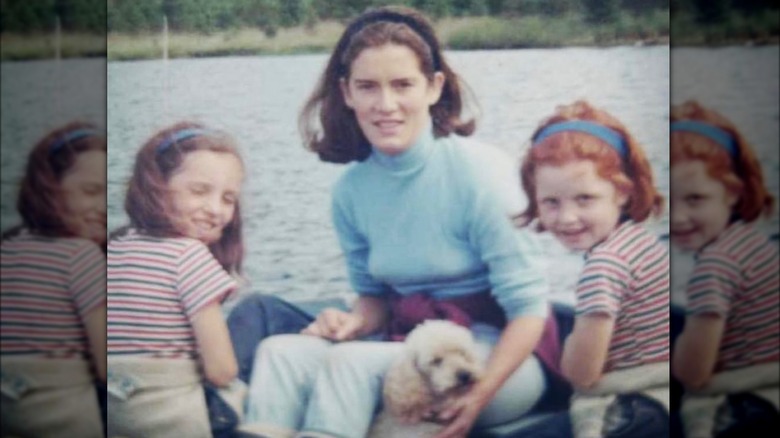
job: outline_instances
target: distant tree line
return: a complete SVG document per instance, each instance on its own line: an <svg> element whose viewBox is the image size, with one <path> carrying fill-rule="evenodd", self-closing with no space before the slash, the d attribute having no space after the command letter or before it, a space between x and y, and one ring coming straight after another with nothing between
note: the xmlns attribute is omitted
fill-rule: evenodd
<svg viewBox="0 0 780 438"><path fill-rule="evenodd" d="M390 4L403 4L423 11L435 19L451 16L496 16L513 17L525 15L558 15L570 13L582 13L589 22L600 23L612 21L623 11L638 15L655 10L669 10L673 13L690 13L699 21L705 23L722 21L731 11L738 10L744 13L778 8L778 0L449 0L177 0L0 0L0 32L30 32L51 31L54 27L55 17L59 16L63 29L68 30L101 33L106 31L141 32L158 29L162 26L162 16L166 15L173 30L199 32L209 32L244 27L259 27L271 35L280 28L302 25L312 26L321 20L347 20L369 7Z"/></svg>
<svg viewBox="0 0 780 438"><path fill-rule="evenodd" d="M670 5L670 10L672 14L678 14L683 13L693 15L698 23L709 24L714 24L723 22L727 20L730 14L738 12L748 15L759 13L769 10L780 11L780 2L777 0L671 0Z"/></svg>
<svg viewBox="0 0 780 438"><path fill-rule="evenodd" d="M62 30L74 30L92 33L105 33L107 28L106 18L107 10L105 0L0 0L0 32L12 32L23 33L44 31L51 32L55 27L56 17L59 17Z"/></svg>

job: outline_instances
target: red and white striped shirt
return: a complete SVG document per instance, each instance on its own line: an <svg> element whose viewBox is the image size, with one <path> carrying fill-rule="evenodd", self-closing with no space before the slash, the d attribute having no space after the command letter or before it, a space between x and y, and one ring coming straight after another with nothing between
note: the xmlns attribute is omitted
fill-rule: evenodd
<svg viewBox="0 0 780 438"><path fill-rule="evenodd" d="M127 235L110 240L108 247L108 263L107 354L112 355L134 355L157 358L197 358L197 348L191 321L194 316L207 305L223 299L236 288L236 282L222 267L203 243L197 240L188 238L161 238L146 236L130 231Z"/></svg>
<svg viewBox="0 0 780 438"><path fill-rule="evenodd" d="M585 263L576 288L576 315L607 314L616 319L611 339L604 372L634 367L647 364L668 361L670 356L669 329L669 307L670 291L669 256L667 247L643 227L629 220L617 227L605 241L592 248L585 256Z"/></svg>
<svg viewBox="0 0 780 438"><path fill-rule="evenodd" d="M780 360L780 273L778 269L778 247L752 225L738 220L731 225L714 241L703 248L696 256L696 262L686 290L688 300L687 313L691 315L714 313L727 319L717 359L715 371L723 371Z"/></svg>
<svg viewBox="0 0 780 438"><path fill-rule="evenodd" d="M105 304L105 256L95 242L77 238L53 238L24 233L5 240L0 245L0 309L0 352L4 355L62 358L89 357L88 341L83 322L85 317L94 309Z"/></svg>

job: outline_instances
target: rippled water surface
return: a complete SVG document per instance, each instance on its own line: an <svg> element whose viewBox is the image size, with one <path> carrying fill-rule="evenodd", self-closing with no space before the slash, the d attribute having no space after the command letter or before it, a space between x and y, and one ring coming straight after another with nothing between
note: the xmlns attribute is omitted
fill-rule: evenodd
<svg viewBox="0 0 780 438"><path fill-rule="evenodd" d="M238 57L109 63L107 86L108 102L109 168L109 228L125 223L121 199L135 152L152 131L181 118L195 119L233 134L241 146L248 171L242 199L247 246L246 273L253 290L281 295L292 300L349 295L343 262L330 221L328 191L345 167L321 162L302 147L297 131L297 114L326 63L326 54L264 57ZM532 50L448 52L446 57L469 85L479 104L481 114L475 138L497 145L516 158L523 152L533 128L558 105L582 97L618 116L645 146L662 193L668 193L668 122L670 99L670 51L668 47L622 47L605 49L583 48ZM16 220L12 199L21 169L14 165L58 114L58 107L50 104L44 112L35 110L56 94L50 83L53 62L4 64L2 71L15 73L12 85L3 79L3 222ZM777 61L748 69L747 64L769 57L767 49L740 49L731 54L742 59L723 74L723 85L713 89L702 87L701 81L689 76L679 81L683 91L706 98L738 114L743 108L739 102L759 99L749 115L734 121L757 127L746 134L758 142L777 145L777 92L771 98L753 82L756 76L777 77ZM571 301L570 292L582 259L565 251L548 237L543 235L556 299ZM701 74L711 73L720 54L698 48L683 55ZM70 103L69 113L90 117L89 100L81 96ZM40 92L7 103L6 91L39 87ZM764 157L769 170L777 174L777 151ZM669 229L666 216L652 227L661 235ZM92 61L71 61L83 71L96 68ZM11 138L5 128L23 123L28 124ZM80 83L78 91L100 88L102 84ZM8 108L15 115L6 117Z"/></svg>

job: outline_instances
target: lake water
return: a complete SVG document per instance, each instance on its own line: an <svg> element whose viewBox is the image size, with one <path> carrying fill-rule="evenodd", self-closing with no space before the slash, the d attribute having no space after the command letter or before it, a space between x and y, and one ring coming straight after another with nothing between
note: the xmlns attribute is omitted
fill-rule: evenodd
<svg viewBox="0 0 780 438"><path fill-rule="evenodd" d="M301 55L293 56L212 58L108 63L107 72L109 159L109 228L123 225L126 219L121 204L134 153L152 132L179 119L195 119L231 133L240 143L248 171L242 197L247 253L245 268L251 290L274 294L293 300L350 295L343 260L330 222L329 205L330 188L345 167L318 162L317 156L305 150L297 133L297 114L327 61L326 55ZM582 97L618 116L645 146L661 191L668 195L668 122L670 99L670 49L664 46L636 47L449 52L445 56L474 92L481 111L475 138L497 145L516 158L523 152L533 128L557 106ZM702 102L726 105L726 115L741 114L742 102L760 102L745 119L734 117L737 124L771 128L751 129L746 134L757 143L777 145L778 103L758 87L752 87L744 78L777 78L777 48L733 49L741 61L722 74L732 85L702 90L702 81L684 77L684 90L694 96L707 96ZM28 89L51 80L52 62L3 64L3 78L10 71L14 84L3 79L3 223L14 221L13 196L21 169L8 163L18 162L58 112L48 109L48 119L33 109L51 90L6 104L6 89L23 86ZM541 236L547 252L555 300L572 302L572 288L582 257L565 251L547 236ZM700 72L712 73L712 64L721 54L697 48L685 56L705 65ZM763 160L776 182L778 159L775 147ZM661 235L669 230L666 216L651 227ZM22 119L28 125L7 136L6 124L20 124ZM68 114L90 116L89 110L74 106ZM88 61L69 61L86 70L96 67ZM7 107L19 115L7 120ZM6 152L6 144L23 145ZM35 74L19 74L23 69L39 72ZM99 84L82 84L82 91ZM755 63L774 56L774 62Z"/></svg>

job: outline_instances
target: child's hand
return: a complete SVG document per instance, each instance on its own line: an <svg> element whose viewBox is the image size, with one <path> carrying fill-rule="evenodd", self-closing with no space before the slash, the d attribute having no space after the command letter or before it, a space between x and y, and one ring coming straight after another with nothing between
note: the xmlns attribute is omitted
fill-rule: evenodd
<svg viewBox="0 0 780 438"><path fill-rule="evenodd" d="M318 315L315 321L309 324L306 328L301 331L302 334L316 336L335 341L343 341L355 339L359 334L364 324L364 318L358 314L347 312L334 308L327 308Z"/></svg>

